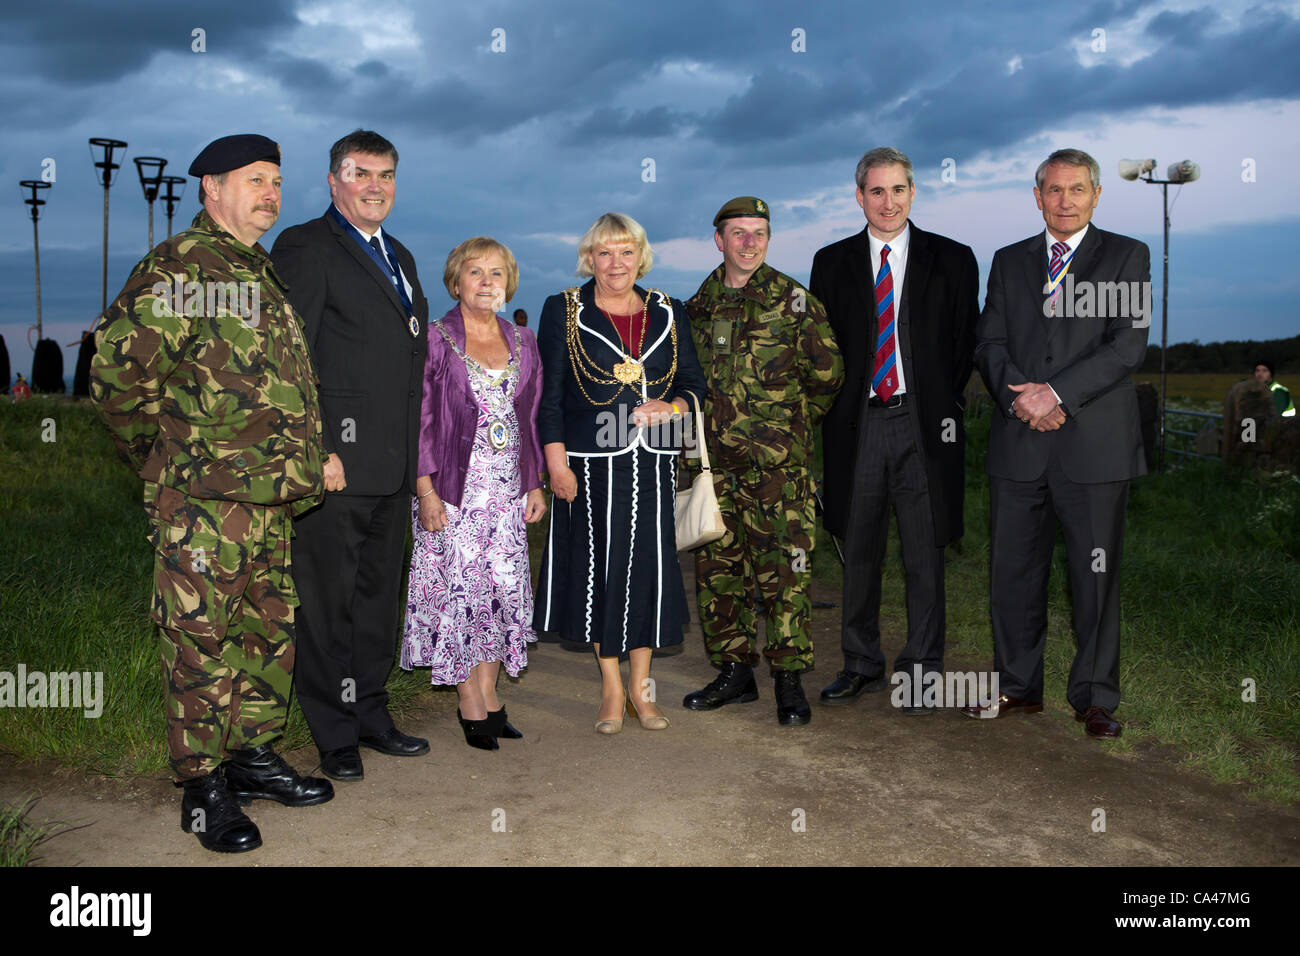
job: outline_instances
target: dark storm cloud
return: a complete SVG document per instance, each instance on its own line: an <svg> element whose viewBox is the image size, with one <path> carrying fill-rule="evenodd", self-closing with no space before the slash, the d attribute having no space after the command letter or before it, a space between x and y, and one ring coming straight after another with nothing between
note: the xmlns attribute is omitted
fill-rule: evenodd
<svg viewBox="0 0 1300 956"><path fill-rule="evenodd" d="M298 97L297 106L324 107L335 101L348 86L357 83L356 79L336 72L317 60L282 54L277 54L267 59L274 67L273 72L287 91ZM365 74L365 82L369 82L374 74L372 69Z"/></svg>
<svg viewBox="0 0 1300 956"><path fill-rule="evenodd" d="M1163 11L1152 18L1145 27L1145 32L1148 36L1181 44L1194 44L1199 42L1204 35L1209 25L1219 18L1213 10L1204 9L1192 11Z"/></svg>
<svg viewBox="0 0 1300 956"><path fill-rule="evenodd" d="M1300 58L1300 22L1277 12L1251 12L1236 31L1207 34L1205 25L1219 18L1207 10L1185 14L1161 13L1148 24L1147 35L1162 41L1150 55L1127 67L1104 60L1097 66L1084 66L1062 48L1023 55L1023 68L1010 75L1006 64L990 53L970 58L964 68L943 85L922 90L884 117L906 128L910 140L959 156L1014 144L1042 128L1101 114L1111 116L1140 109L1234 102L1265 96L1290 96L1300 91L1300 74L1293 66Z"/></svg>
<svg viewBox="0 0 1300 956"><path fill-rule="evenodd" d="M1107 86L1105 102L1118 104L1132 98L1135 89L1154 96L1161 105L1174 106L1202 103L1225 103L1259 97L1286 97L1300 92L1300 21L1279 11L1256 7L1244 14L1239 30L1212 33L1187 22L1185 17L1196 17L1207 26L1219 17L1209 9L1169 19L1153 34L1150 28L1167 16L1161 13L1148 24L1148 32L1166 41L1153 55L1133 65L1126 77Z"/></svg>
<svg viewBox="0 0 1300 956"><path fill-rule="evenodd" d="M199 10L166 0L144 0L127 4L97 0L49 0L41 4L6 4L4 38L0 44L8 72L17 67L59 87L108 82L146 69L154 57L163 51L190 52L194 28L205 29L208 54L256 57L266 49L266 41L296 21L292 4L283 0L260 0L252 17L247 4L204 4Z"/></svg>
<svg viewBox="0 0 1300 956"><path fill-rule="evenodd" d="M1098 27L1103 28L1129 20L1142 9L1152 5L1150 0L1099 0L1086 6L1072 22L1071 29L1090 35L1091 30Z"/></svg>
<svg viewBox="0 0 1300 956"><path fill-rule="evenodd" d="M594 137L622 137L655 138L672 134L691 121L688 116L662 106L657 106L648 110L621 111L606 107L595 110L579 122L573 132L572 141L576 144L587 142Z"/></svg>

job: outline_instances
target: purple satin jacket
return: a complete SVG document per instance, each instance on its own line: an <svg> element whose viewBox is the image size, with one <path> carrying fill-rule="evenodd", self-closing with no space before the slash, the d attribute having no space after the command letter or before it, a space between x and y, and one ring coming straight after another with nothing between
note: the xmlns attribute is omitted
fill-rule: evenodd
<svg viewBox="0 0 1300 956"><path fill-rule="evenodd" d="M425 369L419 440L418 475L430 475L437 494L446 503L461 506L469 462L480 410L473 396L464 362L448 344L437 327L441 323L462 351L465 345L464 321L458 303L439 322L428 322L428 353ZM512 401L521 432L520 467L522 491L540 488L544 461L537 430L537 413L541 395L542 369L534 332L523 327L520 344L522 349L520 379ZM515 324L499 316L497 320L513 355Z"/></svg>

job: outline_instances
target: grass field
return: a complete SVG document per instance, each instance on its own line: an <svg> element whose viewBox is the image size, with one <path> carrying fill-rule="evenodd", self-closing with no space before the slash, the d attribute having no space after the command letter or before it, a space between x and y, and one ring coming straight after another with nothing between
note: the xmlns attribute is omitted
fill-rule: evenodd
<svg viewBox="0 0 1300 956"><path fill-rule="evenodd" d="M1222 414L1224 400L1231 386L1249 377L1245 374L1229 373L1177 373L1167 375L1167 405L1171 408ZM1150 382L1159 392L1160 386L1160 376L1158 371L1153 373L1136 373L1132 379L1137 383Z"/></svg>
<svg viewBox="0 0 1300 956"><path fill-rule="evenodd" d="M1136 481L1131 492L1124 558L1122 671L1124 738L1108 746L1127 753L1156 741L1176 747L1186 763L1225 781L1241 781L1262 798L1288 803L1300 801L1297 749L1300 735L1300 571L1296 537L1284 529L1300 526L1300 484L1292 475L1268 480L1230 473L1208 461ZM158 647L147 613L152 561L140 499L140 483L119 460L89 406L65 400L39 399L0 410L0 670L103 671L105 698L102 716L90 720L69 707L6 710L0 720L0 749L28 760L51 758L72 769L114 775L156 773L165 768ZM988 486L982 470L988 419L970 415L965 538L948 552L949 667L987 669L993 656L988 614ZM1058 549L1052 580L1046 672L1047 704L1064 710L1065 679L1073 652L1062 551ZM885 628L904 629L901 566L893 540L884 593ZM394 670L388 686L398 714L429 692L427 672ZM822 531L812 559L821 582L838 588L840 571L833 547ZM294 702L284 749L307 745L310 735ZM1180 386L1209 396L1220 383L1196 381Z"/></svg>
<svg viewBox="0 0 1300 956"><path fill-rule="evenodd" d="M152 578L152 556L142 504L142 483L117 456L114 446L88 403L59 398L37 398L18 405L0 404L0 650L0 670L13 673L18 662L43 672L103 671L103 713L93 720L70 708L0 710L0 749L26 759L53 758L70 767L113 776L155 772L166 765L161 706L162 682L157 632L147 615ZM394 713L401 714L428 685L428 674L395 670L388 684ZM310 734L294 699L282 750L309 744Z"/></svg>

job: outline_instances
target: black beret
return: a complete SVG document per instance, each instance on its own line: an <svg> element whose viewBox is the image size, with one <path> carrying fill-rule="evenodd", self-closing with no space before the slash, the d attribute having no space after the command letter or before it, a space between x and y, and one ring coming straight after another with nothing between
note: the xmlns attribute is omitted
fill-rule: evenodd
<svg viewBox="0 0 1300 956"><path fill-rule="evenodd" d="M713 224L717 229L722 221L733 218L750 217L756 217L766 219L770 222L769 207L763 200L752 196L742 196L731 199L721 207L714 219Z"/></svg>
<svg viewBox="0 0 1300 956"><path fill-rule="evenodd" d="M278 143L264 136L255 134L238 134L219 138L206 146L191 163L188 171L191 176L215 175L238 169L256 162L265 161L279 165L281 161Z"/></svg>

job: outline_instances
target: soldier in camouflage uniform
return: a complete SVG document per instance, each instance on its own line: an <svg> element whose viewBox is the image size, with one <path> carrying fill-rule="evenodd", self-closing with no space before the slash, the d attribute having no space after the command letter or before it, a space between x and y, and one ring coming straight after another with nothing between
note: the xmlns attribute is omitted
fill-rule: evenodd
<svg viewBox="0 0 1300 956"><path fill-rule="evenodd" d="M202 151L188 171L202 178L202 207L190 228L160 244L137 265L98 330L91 380L92 395L123 456L142 477L156 560L151 615L160 627L171 769L183 792L182 828L194 832L205 848L227 853L254 849L262 843L257 828L238 806L257 796L295 807L323 803L334 795L329 781L301 777L269 746L284 726L292 683L295 592L290 566L291 516L317 503L322 496L321 425L313 370L300 327L266 251L256 242L278 217L280 193L279 146L259 135L220 138Z"/></svg>
<svg viewBox="0 0 1300 956"><path fill-rule="evenodd" d="M715 241L725 259L687 303L696 348L709 379L710 397L704 408L716 490L727 533L696 553L696 584L702 627L710 660L722 670L710 685L685 697L683 706L698 711L758 699L752 667L757 664L755 589L767 621L765 654L774 675L779 724L808 724L810 713L799 675L814 663L810 631L810 555L814 541L814 499L810 470L815 429L836 396L843 378L843 363L821 304L794 280L764 264L770 229L769 206L755 197L739 197L726 203L715 218Z"/></svg>

